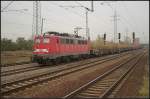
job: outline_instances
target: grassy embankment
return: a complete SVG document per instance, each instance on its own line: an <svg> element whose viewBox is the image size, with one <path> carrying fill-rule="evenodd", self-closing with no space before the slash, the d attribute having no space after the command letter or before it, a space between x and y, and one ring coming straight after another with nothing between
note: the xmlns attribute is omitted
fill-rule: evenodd
<svg viewBox="0 0 150 99"><path fill-rule="evenodd" d="M10 64L15 63L26 62L30 61L31 55L32 57L32 52L30 51L2 51L1 54L1 64Z"/></svg>
<svg viewBox="0 0 150 99"><path fill-rule="evenodd" d="M143 80L143 85L139 91L140 96L149 96L149 65L148 64L144 66L145 68L145 72Z"/></svg>

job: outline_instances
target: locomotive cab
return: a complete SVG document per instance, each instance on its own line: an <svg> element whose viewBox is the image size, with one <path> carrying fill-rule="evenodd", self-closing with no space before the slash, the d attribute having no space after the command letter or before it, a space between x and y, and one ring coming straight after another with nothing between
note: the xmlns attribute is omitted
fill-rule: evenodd
<svg viewBox="0 0 150 99"><path fill-rule="evenodd" d="M44 60L51 59L53 59L54 55L52 55L58 51L56 50L54 50L57 45L56 45L58 41L58 38L53 36L54 35L44 35L46 34L42 35L35 36L33 50L34 48L33 53L33 61L40 63Z"/></svg>
<svg viewBox="0 0 150 99"><path fill-rule="evenodd" d="M36 54L45 54L49 52L49 50L46 46L50 45L50 37L43 37L45 38L41 37L36 37L35 40L34 45L34 49L33 53Z"/></svg>

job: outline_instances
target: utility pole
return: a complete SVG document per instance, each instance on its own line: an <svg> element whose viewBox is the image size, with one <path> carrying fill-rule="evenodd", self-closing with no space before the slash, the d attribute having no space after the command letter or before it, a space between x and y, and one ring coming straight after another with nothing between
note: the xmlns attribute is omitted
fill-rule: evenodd
<svg viewBox="0 0 150 99"><path fill-rule="evenodd" d="M88 40L90 40L90 37L88 29L88 10L86 9L85 8L86 12L85 10L86 14L85 12L86 16L86 35Z"/></svg>
<svg viewBox="0 0 150 99"><path fill-rule="evenodd" d="M75 29L74 27L74 31L75 35L78 35L78 31L81 29L84 29L80 27L76 27Z"/></svg>
<svg viewBox="0 0 150 99"><path fill-rule="evenodd" d="M116 38L117 30L117 20L120 20L116 18L119 16L117 16L117 12L115 8L114 13L114 17L113 15L114 21L114 44L116 42Z"/></svg>
<svg viewBox="0 0 150 99"><path fill-rule="evenodd" d="M3 8L2 8L1 12L3 12L15 1L11 1L6 5L8 6L6 6Z"/></svg>
<svg viewBox="0 0 150 99"><path fill-rule="evenodd" d="M41 29L41 35L43 32L43 21L46 19L42 18L42 22Z"/></svg>
<svg viewBox="0 0 150 99"><path fill-rule="evenodd" d="M86 23L86 27L85 25L86 29L86 35L88 40L90 40L90 37L88 23L88 11L93 12L94 12L94 5L92 0L91 3L91 9L88 8L83 6L60 6L63 7L69 7L73 8L77 7L81 7L85 9Z"/></svg>
<svg viewBox="0 0 150 99"><path fill-rule="evenodd" d="M143 35L143 39L144 37L143 42L144 43L146 44L145 37L144 31L143 33L142 33Z"/></svg>
<svg viewBox="0 0 150 99"><path fill-rule="evenodd" d="M120 20L116 18L118 18L117 12L115 7L113 10L113 7L109 4L111 3L106 2L102 2L101 5L104 5L104 3L107 3L109 7L110 6L114 12L113 20L114 22L114 44L116 42L116 38L117 28L117 20ZM113 0L113 2L114 2L114 1Z"/></svg>
<svg viewBox="0 0 150 99"><path fill-rule="evenodd" d="M125 40L124 38L125 43L129 45L129 41L128 32L128 28L126 28L125 32L126 36L125 34Z"/></svg>
<svg viewBox="0 0 150 99"><path fill-rule="evenodd" d="M114 19L114 42L115 44L115 40L116 34L115 36L116 32L116 27L115 29L116 25L116 11L114 11L114 17L113 15Z"/></svg>
<svg viewBox="0 0 150 99"><path fill-rule="evenodd" d="M128 28L126 28L126 39L128 38ZM127 41L128 40L126 40L126 41Z"/></svg>
<svg viewBox="0 0 150 99"><path fill-rule="evenodd" d="M88 26L88 11L93 12L94 12L94 5L92 0L91 2L91 9L90 9L86 7L84 7L86 11L86 32L88 40L90 40L90 33L89 32L90 30Z"/></svg>
<svg viewBox="0 0 150 99"><path fill-rule="evenodd" d="M40 32L41 28L41 5L40 1L33 1L33 20L32 33L32 38L35 34L36 32L36 35L40 34L41 30Z"/></svg>

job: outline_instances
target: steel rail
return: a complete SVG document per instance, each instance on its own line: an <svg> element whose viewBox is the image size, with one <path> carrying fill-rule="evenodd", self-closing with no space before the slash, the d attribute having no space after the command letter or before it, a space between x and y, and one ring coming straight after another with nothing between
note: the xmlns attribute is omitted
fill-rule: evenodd
<svg viewBox="0 0 150 99"><path fill-rule="evenodd" d="M135 56L131 58L121 64L120 64L116 67L106 72L95 79L89 82L82 86L70 93L64 96L63 98L72 98L77 94L84 90L89 86L95 83L99 80L103 79L104 78L110 74L114 71L121 67L127 63L135 58L137 56ZM138 53L137 57L139 55ZM105 95L104 94L104 96L105 96Z"/></svg>
<svg viewBox="0 0 150 99"><path fill-rule="evenodd" d="M75 66L67 68L52 72L47 74L43 74L35 77L30 78L17 81L8 83L1 85L2 87L1 86L2 90L1 93L2 95L12 93L10 92L18 91L20 89L25 89L23 88L27 87L41 83L55 78L66 75L72 73L73 73L80 70L88 68L92 66L94 66L105 62L111 60L115 59L119 57L120 57L120 55L118 56L113 56L108 58L110 59L104 59L106 58L101 59L101 62L99 59L100 62L93 64L95 62L92 62L88 63L89 65L90 63L91 65L83 67L84 65L86 65L88 64L87 63L86 62L83 66L83 63L82 65L78 65L75 67ZM7 87L8 87L8 85L10 89L8 90L4 90L2 89ZM17 87L16 83L18 83L18 87L14 88L11 86L16 85ZM59 73L62 71L63 72L66 70L67 71L66 73L61 73L63 74ZM77 68L77 69L74 68L81 66L84 68ZM41 78L45 76L48 76L44 78ZM75 69L71 71L70 69ZM28 83L23 83L23 82L27 82ZM52 75L54 76L49 76Z"/></svg>
<svg viewBox="0 0 150 99"><path fill-rule="evenodd" d="M22 62L16 63L6 64L2 64L1 67L6 67L18 65L26 64L33 63L29 61L27 62Z"/></svg>
<svg viewBox="0 0 150 99"><path fill-rule="evenodd" d="M117 80L108 90L107 89L105 93L103 93L103 96L102 94L100 98L105 98L112 93L112 92L115 88L126 76L132 69L135 69L133 68L137 65L135 64L138 64L139 60L143 57L145 53L139 57L136 61L127 71L127 72L124 73L119 79L120 80Z"/></svg>
<svg viewBox="0 0 150 99"><path fill-rule="evenodd" d="M44 67L37 67L33 66L31 67L27 67L23 68L25 67L22 68L11 70L1 72L1 76L6 76L10 75L24 72L33 70L42 69ZM64 65L62 64L64 63L60 64L58 65ZM55 66L59 66L57 65L52 65ZM44 65L40 65L38 66L42 66ZM125 54L124 52L123 54ZM6 65L5 67L7 67ZM117 55L117 54L116 53L116 55ZM20 65L21 65L21 64L20 63ZM29 63L29 65L30 65L30 64ZM14 65L13 64L13 66L14 66ZM46 64L46 66L47 66L47 65Z"/></svg>
<svg viewBox="0 0 150 99"><path fill-rule="evenodd" d="M19 73L30 71L35 70L46 68L49 68L47 67L42 67L34 66L30 66L32 67L28 67L16 69L7 71L1 72L1 77L4 76L6 76ZM40 66L40 65L39 64L39 66Z"/></svg>

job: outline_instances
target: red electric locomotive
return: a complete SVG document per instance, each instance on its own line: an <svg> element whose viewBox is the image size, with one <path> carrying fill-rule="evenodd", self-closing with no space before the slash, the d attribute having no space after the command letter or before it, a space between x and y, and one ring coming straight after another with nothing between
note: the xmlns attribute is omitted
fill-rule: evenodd
<svg viewBox="0 0 150 99"><path fill-rule="evenodd" d="M90 42L84 38L76 35L71 35L66 33L50 32L43 33L45 34L35 36L34 40L34 44L33 49L34 49L33 54L33 61L36 62L41 63L39 64L44 64L50 61L52 62L56 62L60 60L69 59L75 57L83 56L84 57L88 56L90 53Z"/></svg>

